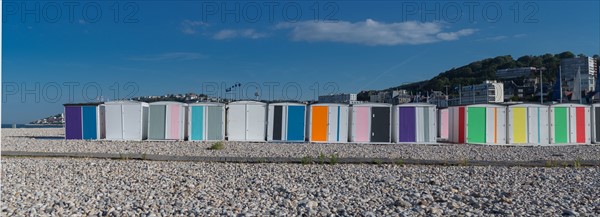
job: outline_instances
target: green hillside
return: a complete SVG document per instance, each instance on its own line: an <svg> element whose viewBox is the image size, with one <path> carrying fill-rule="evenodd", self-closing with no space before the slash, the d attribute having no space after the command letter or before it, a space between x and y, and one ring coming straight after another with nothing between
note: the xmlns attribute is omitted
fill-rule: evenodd
<svg viewBox="0 0 600 217"><path fill-rule="evenodd" d="M410 90L414 93L421 91L424 92L434 90L440 91L445 90L444 86L455 87L459 85L466 85L479 84L486 80L498 80L495 75L496 70L501 69L524 67L535 67L539 68L544 67L547 69L543 72L543 78L544 82L554 82L556 73L560 64L560 60L564 58L571 58L576 56L571 52L567 51L557 54L545 54L537 56L523 56L516 59L509 55L505 56L499 56L478 61L456 68L451 69L441 73L429 80L421 81L389 88L382 91L400 89ZM376 90L371 90L367 91L361 91L358 96L359 100L368 100L368 95L379 92ZM597 58L598 54L593 56Z"/></svg>

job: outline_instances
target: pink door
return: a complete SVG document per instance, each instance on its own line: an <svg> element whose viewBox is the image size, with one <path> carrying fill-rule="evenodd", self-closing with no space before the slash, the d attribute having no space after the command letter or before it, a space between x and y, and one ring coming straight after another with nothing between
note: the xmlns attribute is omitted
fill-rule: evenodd
<svg viewBox="0 0 600 217"><path fill-rule="evenodd" d="M180 112L181 110L180 105L169 105L170 113L170 123L169 138L167 139L180 139L180 130L181 132L180 125L181 127Z"/></svg>
<svg viewBox="0 0 600 217"><path fill-rule="evenodd" d="M449 121L448 113L448 109L443 109L445 110L440 110L440 137L443 138L447 139L448 138L449 130L449 125L448 121Z"/></svg>
<svg viewBox="0 0 600 217"><path fill-rule="evenodd" d="M352 109L354 109L355 133L354 131L355 139L354 137L355 142L369 142L370 140L370 108L368 107L356 107Z"/></svg>

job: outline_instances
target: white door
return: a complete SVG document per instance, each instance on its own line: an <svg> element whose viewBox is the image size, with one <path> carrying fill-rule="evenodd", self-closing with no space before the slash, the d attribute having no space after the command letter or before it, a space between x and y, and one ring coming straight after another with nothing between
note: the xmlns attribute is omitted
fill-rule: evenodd
<svg viewBox="0 0 600 217"><path fill-rule="evenodd" d="M415 110L415 126L416 142L424 142L425 138L424 125L424 112L426 112L426 108L422 107L416 107Z"/></svg>
<svg viewBox="0 0 600 217"><path fill-rule="evenodd" d="M123 140L142 140L142 134L142 106L138 105L123 105L123 114L122 112L123 118Z"/></svg>
<svg viewBox="0 0 600 217"><path fill-rule="evenodd" d="M500 108L497 108L497 143L500 144L506 144L506 127L506 108L504 107Z"/></svg>
<svg viewBox="0 0 600 217"><path fill-rule="evenodd" d="M434 143L437 142L437 128L438 130L437 121L437 110L434 108L429 108L429 126L430 132L428 140L428 142Z"/></svg>
<svg viewBox="0 0 600 217"><path fill-rule="evenodd" d="M106 139L113 140L118 140L123 139L122 117L121 110L121 105L106 105L105 107L104 105L105 111L105 113Z"/></svg>
<svg viewBox="0 0 600 217"><path fill-rule="evenodd" d="M246 118L246 141L265 141L265 135L266 107L263 105L247 105L246 112L247 117Z"/></svg>
<svg viewBox="0 0 600 217"><path fill-rule="evenodd" d="M228 140L233 141L245 141L246 126L245 122L246 116L245 105L229 105L227 115L227 128Z"/></svg>
<svg viewBox="0 0 600 217"><path fill-rule="evenodd" d="M567 107L569 119L568 118L569 126L569 135L570 143L577 143L577 127L576 108L574 107Z"/></svg>
<svg viewBox="0 0 600 217"><path fill-rule="evenodd" d="M268 118L267 135L267 139L268 141L272 141L273 139L274 122L274 110L275 106L272 105L268 107Z"/></svg>
<svg viewBox="0 0 600 217"><path fill-rule="evenodd" d="M497 114L497 108L493 107L488 107L485 114L486 116L486 120L482 120L485 121L486 133L485 139L487 144L496 144L497 142Z"/></svg>
<svg viewBox="0 0 600 217"><path fill-rule="evenodd" d="M539 140L541 144L550 144L549 131L550 131L548 118L547 118L549 114L548 115L549 110L546 106L545 108L538 108L539 110L539 136Z"/></svg>
<svg viewBox="0 0 600 217"><path fill-rule="evenodd" d="M337 142L338 128L338 123L337 125L338 119L338 110L339 106L329 106L328 109L328 128L327 141L330 142Z"/></svg>
<svg viewBox="0 0 600 217"><path fill-rule="evenodd" d="M590 108L585 108L585 131L586 129L585 136L586 144L591 144L591 128L592 130L591 123L591 113Z"/></svg>
<svg viewBox="0 0 600 217"><path fill-rule="evenodd" d="M349 131L348 133L349 127L349 107L344 106L340 106L339 123L339 141L337 142L348 142L348 137Z"/></svg>
<svg viewBox="0 0 600 217"><path fill-rule="evenodd" d="M540 136L541 127L538 123L539 118L538 118L540 114L539 107L528 107L530 108L526 108L527 125L528 131L526 135L527 135L527 143L532 144L536 144L540 143L539 141L541 134ZM511 130L510 135L514 134L512 127L511 126ZM511 141L515 139L511 136ZM513 123L512 117L510 117ZM512 141L510 142L513 143Z"/></svg>

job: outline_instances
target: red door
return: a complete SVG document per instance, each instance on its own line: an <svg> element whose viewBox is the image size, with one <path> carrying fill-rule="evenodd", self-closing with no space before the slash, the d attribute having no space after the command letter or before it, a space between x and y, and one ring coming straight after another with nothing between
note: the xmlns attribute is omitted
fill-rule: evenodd
<svg viewBox="0 0 600 217"><path fill-rule="evenodd" d="M577 132L576 138L576 142L579 143L585 143L586 134L585 129L585 108L583 107L577 107L576 110L576 134Z"/></svg>
<svg viewBox="0 0 600 217"><path fill-rule="evenodd" d="M463 107L459 107L459 124L458 128L459 128L458 142L461 143L465 143L465 108Z"/></svg>

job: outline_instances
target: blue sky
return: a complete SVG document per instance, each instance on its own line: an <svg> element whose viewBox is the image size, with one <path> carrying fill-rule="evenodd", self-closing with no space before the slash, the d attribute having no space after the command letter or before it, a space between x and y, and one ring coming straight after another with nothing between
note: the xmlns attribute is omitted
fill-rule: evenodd
<svg viewBox="0 0 600 217"><path fill-rule="evenodd" d="M462 2L408 1L280 2L276 5L264 1L248 2L175 1L119 2L89 1L70 6L60 2L27 2L3 1L3 50L2 60L3 96L2 123L22 123L61 112L71 93L76 103L100 95L96 90L101 90L105 99L123 98L132 93L136 96L192 92L199 93L217 83L221 91L239 81L253 94L255 83L260 86L263 98L312 99L316 95L333 91L355 93L361 90L380 89L430 78L443 71L485 58L503 55L521 56L569 51L591 55L600 53L600 4L596 1L545 1L539 2L493 1L471 4ZM135 89L125 89L127 82L133 82ZM64 83L75 85L71 91ZM55 15L60 8L60 18Z"/></svg>

